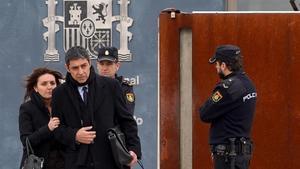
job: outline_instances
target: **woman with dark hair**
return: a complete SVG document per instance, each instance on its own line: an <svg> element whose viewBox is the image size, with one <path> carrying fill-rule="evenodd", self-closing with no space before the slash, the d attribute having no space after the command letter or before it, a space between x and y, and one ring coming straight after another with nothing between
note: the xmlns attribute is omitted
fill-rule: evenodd
<svg viewBox="0 0 300 169"><path fill-rule="evenodd" d="M23 145L23 155L20 168L22 168L27 152L26 151L26 138L28 138L34 151L35 155L39 156L44 158L44 165L43 169L64 169L64 161L63 156L60 150L62 148L60 144L54 139L53 135L53 131L60 124L60 120L56 117L51 118L51 106L52 92L55 87L60 84L60 80L63 80L62 74L56 71L45 68L37 68L27 77L26 82L26 92L24 98L24 103L20 105L19 116L19 126L20 138Z"/></svg>

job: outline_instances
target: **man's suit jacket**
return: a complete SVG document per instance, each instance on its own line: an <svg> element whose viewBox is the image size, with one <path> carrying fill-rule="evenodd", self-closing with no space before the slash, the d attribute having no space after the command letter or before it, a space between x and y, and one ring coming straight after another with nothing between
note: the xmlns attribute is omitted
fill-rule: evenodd
<svg viewBox="0 0 300 169"><path fill-rule="evenodd" d="M140 141L137 132L137 125L133 117L126 107L120 84L116 80L96 75L95 79L88 85L89 91L89 99L93 99L93 103L88 103L90 110L92 113L93 128L96 132L96 137L93 144L89 144L89 151L93 158L95 169L115 169L117 168L114 162L109 142L107 138L107 129L115 126L117 121L126 136L126 140L127 148L135 152L140 159L141 153ZM53 116L59 117L61 121L61 126L54 130L55 137L63 143L66 147L65 155L66 163L66 169L76 169L77 167L78 161L82 160L82 152L80 152L86 144L78 144L75 140L76 133L82 126L82 113L84 113L80 107L81 102L79 93L76 87L72 86L68 81L55 89L53 93L52 104L52 110Z"/></svg>

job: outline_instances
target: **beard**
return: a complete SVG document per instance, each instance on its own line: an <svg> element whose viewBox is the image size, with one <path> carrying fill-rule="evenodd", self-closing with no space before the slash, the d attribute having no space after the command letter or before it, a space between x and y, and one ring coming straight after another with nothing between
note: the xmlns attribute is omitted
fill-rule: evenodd
<svg viewBox="0 0 300 169"><path fill-rule="evenodd" d="M225 78L225 74L221 71L219 72L218 73L218 74L220 78L220 79L224 80Z"/></svg>

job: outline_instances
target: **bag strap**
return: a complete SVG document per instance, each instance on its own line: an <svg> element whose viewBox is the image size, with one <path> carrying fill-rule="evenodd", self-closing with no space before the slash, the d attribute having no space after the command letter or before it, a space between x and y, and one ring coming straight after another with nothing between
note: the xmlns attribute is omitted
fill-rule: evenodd
<svg viewBox="0 0 300 169"><path fill-rule="evenodd" d="M31 155L30 154L34 154L34 153L33 149L31 145L28 137L26 137L26 146L27 156ZM30 152L31 152L32 153L30 153Z"/></svg>
<svg viewBox="0 0 300 169"><path fill-rule="evenodd" d="M143 162L142 164L141 160L137 160L138 163L142 169L144 169Z"/></svg>

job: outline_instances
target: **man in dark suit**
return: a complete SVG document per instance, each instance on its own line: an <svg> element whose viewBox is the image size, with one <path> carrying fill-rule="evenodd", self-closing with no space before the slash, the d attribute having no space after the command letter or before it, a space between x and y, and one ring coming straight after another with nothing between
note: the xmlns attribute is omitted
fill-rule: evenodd
<svg viewBox="0 0 300 169"><path fill-rule="evenodd" d="M107 129L119 124L121 129L126 134L126 145L133 159L128 165L123 167L124 169L133 166L141 156L141 152L140 141L137 132L137 125L133 117L126 107L125 101L122 95L122 90L118 81L110 78L98 76L91 65L89 55L85 49L81 47L72 47L67 52L65 57L66 69L67 69L66 82L58 87L53 93L52 102L52 110L53 116L61 118L61 123L59 127L55 129L54 133L55 137L65 145L65 157L66 169L117 169L107 137Z"/></svg>

